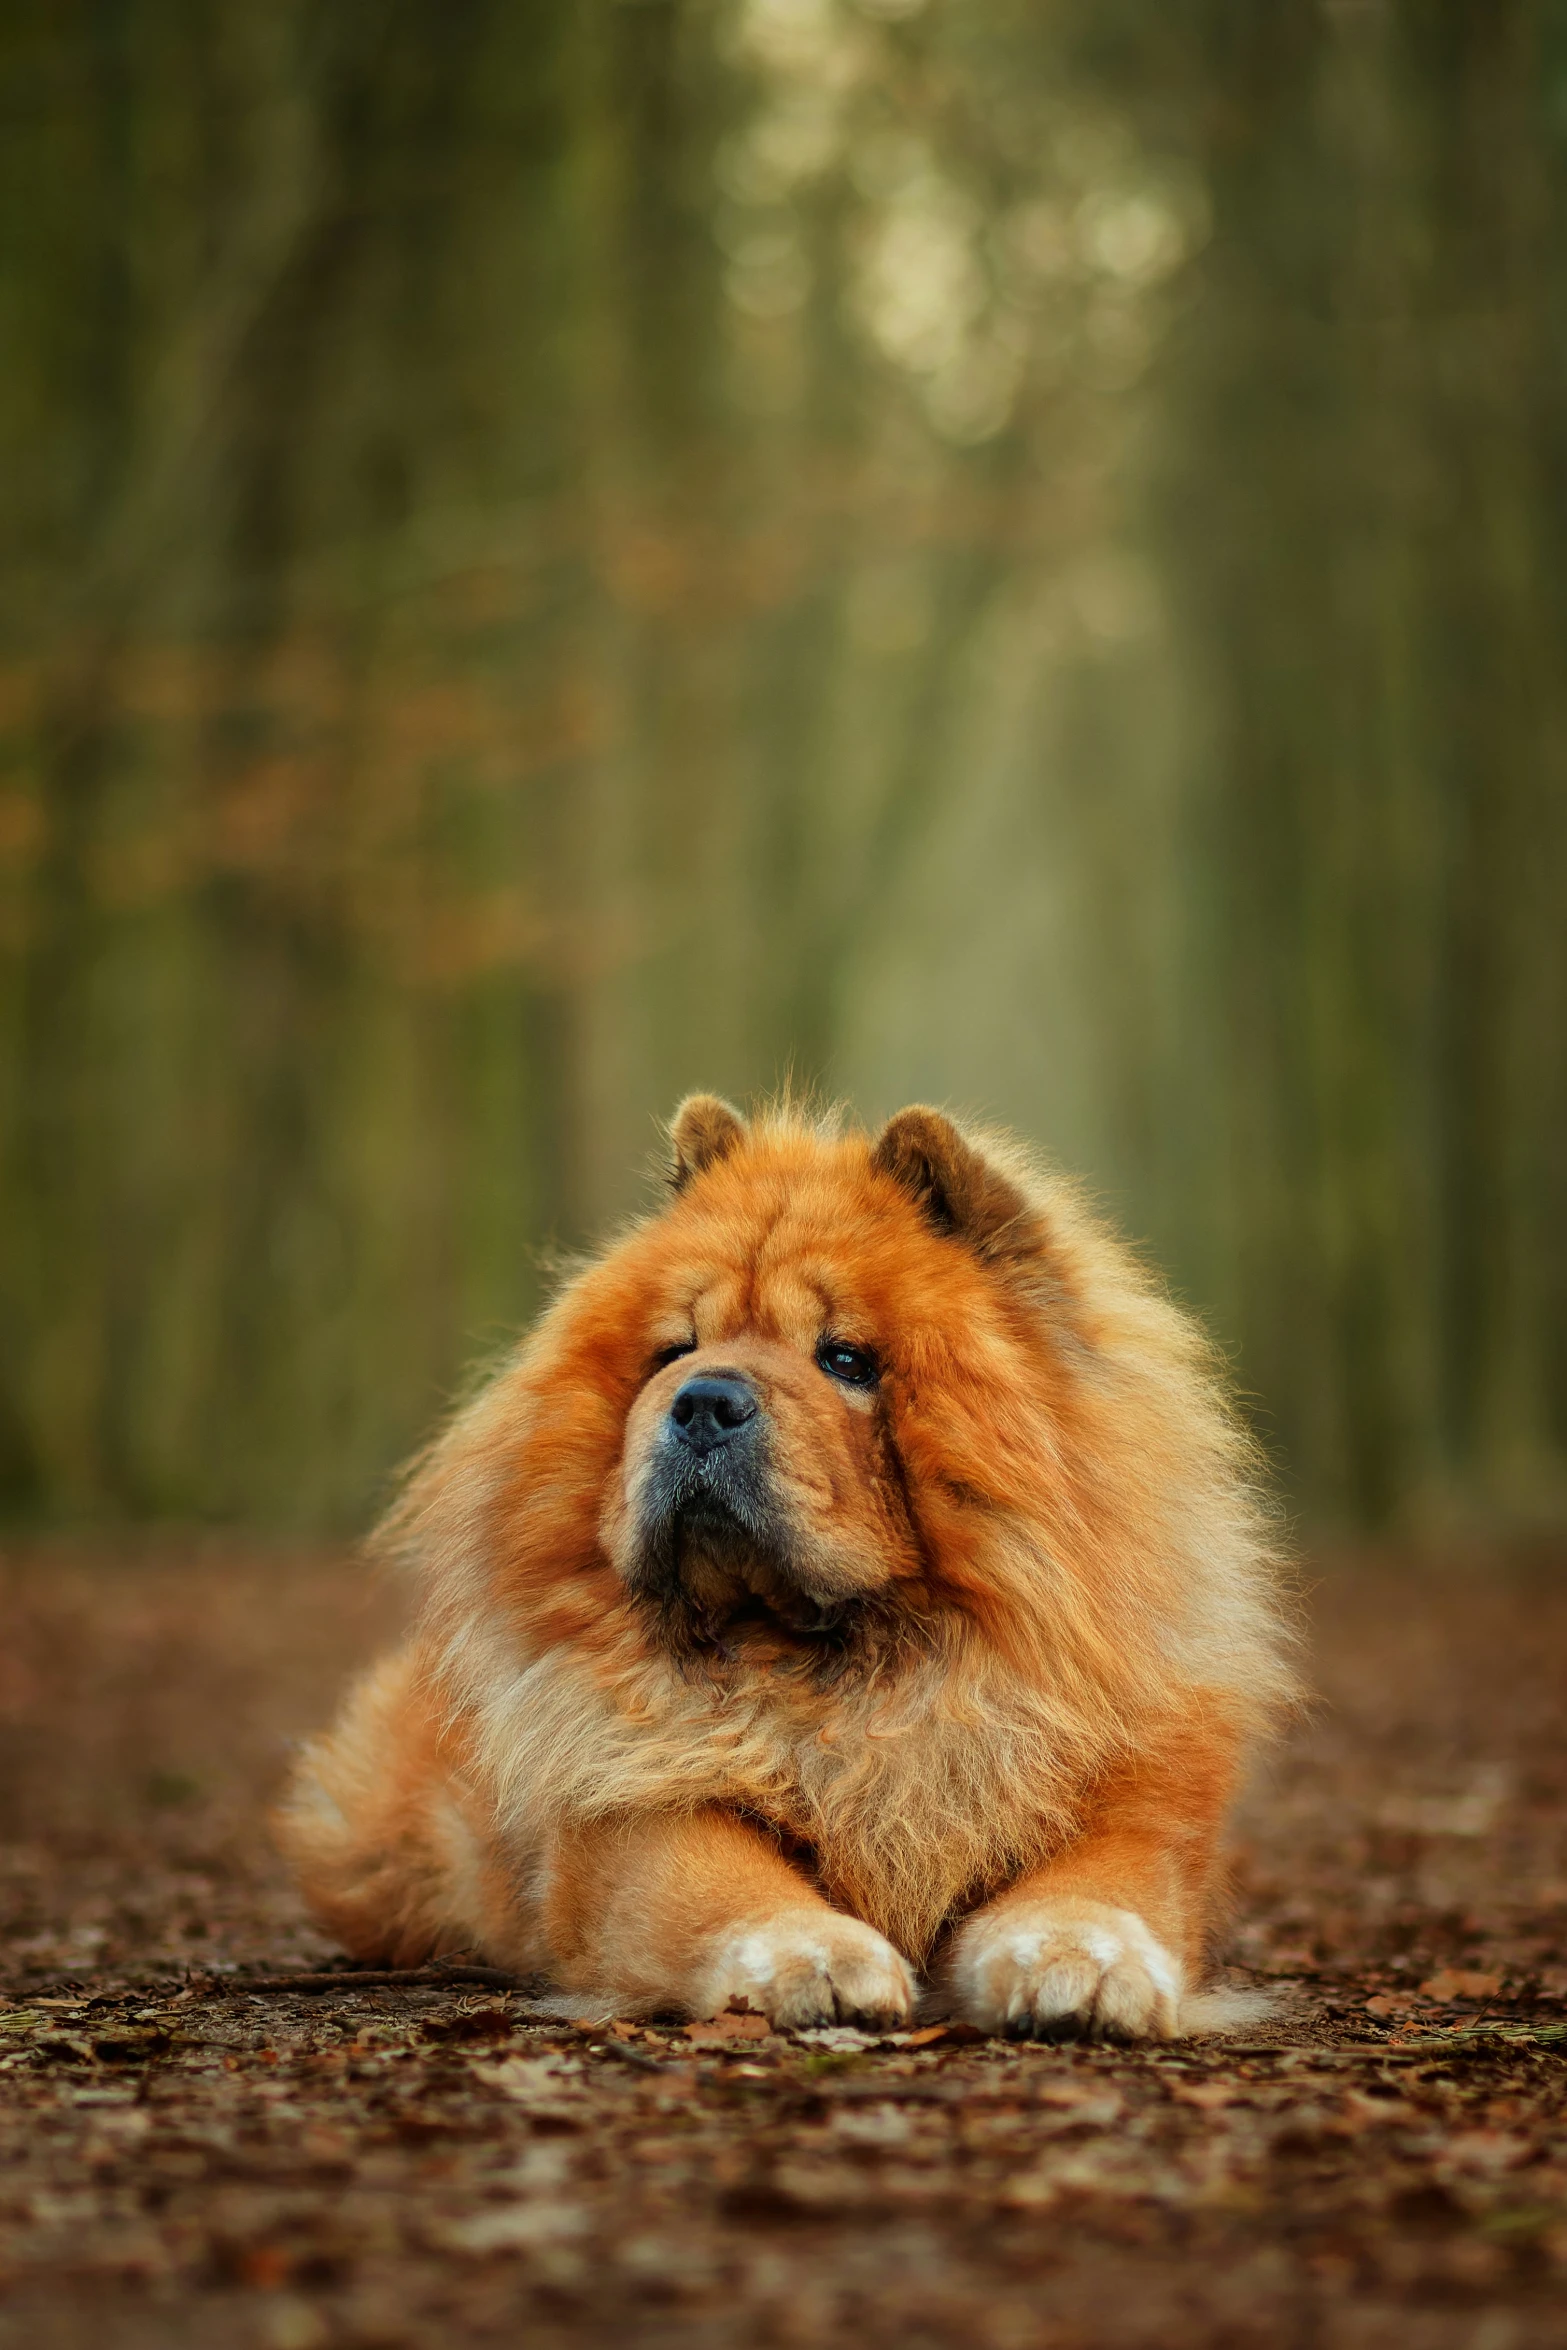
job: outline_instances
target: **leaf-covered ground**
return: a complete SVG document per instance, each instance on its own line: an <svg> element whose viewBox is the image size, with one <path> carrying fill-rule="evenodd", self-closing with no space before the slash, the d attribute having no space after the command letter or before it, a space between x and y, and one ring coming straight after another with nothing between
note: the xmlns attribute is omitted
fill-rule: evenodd
<svg viewBox="0 0 1567 2350"><path fill-rule="evenodd" d="M394 1609L347 1558L18 1552L0 1579L0 2344L275 2350L470 2343L962 2345L962 2350L1341 2344L1356 2350L1524 2350L1567 2343L1567 1588L1562 1559L1337 1562L1313 1596L1318 1709L1251 1792L1241 1822L1234 1979L1269 1982L1277 2008L1239 2040L1150 2050L1011 2048L931 2028L890 2042L753 2036L749 2018L712 2030L574 2029L481 1982L246 1988L329 1964L266 1844L262 1810L291 1736L325 1718L344 1670L389 1629Z"/></svg>

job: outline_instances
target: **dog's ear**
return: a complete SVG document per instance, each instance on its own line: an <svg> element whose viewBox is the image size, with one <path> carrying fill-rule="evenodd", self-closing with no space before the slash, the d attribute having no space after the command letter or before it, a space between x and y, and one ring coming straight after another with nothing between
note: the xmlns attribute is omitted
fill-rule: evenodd
<svg viewBox="0 0 1567 2350"><path fill-rule="evenodd" d="M1019 1184L939 1110L917 1105L900 1110L887 1123L871 1149L872 1166L891 1177L919 1205L930 1225L938 1232L961 1239L986 1261L1003 1265L1038 1258L1046 1242L1040 1214Z"/></svg>
<svg viewBox="0 0 1567 2350"><path fill-rule="evenodd" d="M670 1179L674 1190L681 1190L693 1177L730 1154L747 1132L745 1121L730 1105L714 1095L698 1093L688 1096L679 1107L669 1129L672 1152Z"/></svg>

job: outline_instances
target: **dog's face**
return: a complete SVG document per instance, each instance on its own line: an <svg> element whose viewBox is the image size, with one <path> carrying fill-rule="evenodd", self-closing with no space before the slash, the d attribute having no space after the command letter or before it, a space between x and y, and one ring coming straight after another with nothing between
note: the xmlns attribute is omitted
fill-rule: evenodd
<svg viewBox="0 0 1567 2350"><path fill-rule="evenodd" d="M780 1280L742 1309L734 1283L690 1299L691 1334L668 1343L630 1413L609 1526L611 1556L631 1591L655 1605L675 1638L723 1641L752 1626L830 1640L842 1631L856 1604L919 1572L919 1549L896 1462L875 1337L856 1316L854 1338L842 1334L845 1311Z"/></svg>
<svg viewBox="0 0 1567 2350"><path fill-rule="evenodd" d="M1006 1413L1027 1417L1025 1392L1038 1388L1040 1323L1017 1278L1020 1264L1038 1265L1042 1242L1022 1193L931 1112L904 1112L876 1144L790 1132L753 1135L721 1105L701 1097L676 1120L677 1197L664 1216L633 1239L614 1287L633 1320L616 1342L641 1360L616 1466L607 1483L599 1536L617 1574L673 1647L717 1651L843 1650L868 1622L913 1621L932 1606L939 1577L930 1545L931 1483L950 1485L953 1457L1007 1449Z"/></svg>

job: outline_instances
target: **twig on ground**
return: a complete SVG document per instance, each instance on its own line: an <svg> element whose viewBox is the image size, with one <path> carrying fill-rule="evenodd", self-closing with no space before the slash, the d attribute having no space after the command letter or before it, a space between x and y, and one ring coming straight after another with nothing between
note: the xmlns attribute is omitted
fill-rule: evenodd
<svg viewBox="0 0 1567 2350"><path fill-rule="evenodd" d="M438 1988L444 1986L467 1986L509 1991L530 1989L532 1980L500 1969L478 1965L456 1964L407 1968L336 1970L262 1976L216 1975L205 1979L203 1987L212 1991L270 1995L294 1993L313 1995L383 1988Z"/></svg>

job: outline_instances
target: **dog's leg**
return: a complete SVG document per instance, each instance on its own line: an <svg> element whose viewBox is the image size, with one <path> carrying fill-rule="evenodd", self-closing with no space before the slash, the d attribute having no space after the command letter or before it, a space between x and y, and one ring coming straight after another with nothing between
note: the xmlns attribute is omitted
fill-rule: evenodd
<svg viewBox="0 0 1567 2350"><path fill-rule="evenodd" d="M847 2020L886 2028L907 2022L916 1990L910 1969L893 1947L867 1924L830 1907L766 1837L719 1808L581 1826L561 1834L548 1872L544 1920L554 1969L567 1986L630 2013L679 2012L703 2018L743 2004L788 2029Z"/></svg>
<svg viewBox="0 0 1567 2350"><path fill-rule="evenodd" d="M1235 1741L1209 1725L1187 1724L1157 1760L1124 1771L1105 1787L1079 1839L968 1918L955 1935L943 1973L959 2013L981 2028L1018 2037L1172 2038L1183 2030L1182 2005L1203 1976L1220 1876L1219 1837L1236 1770Z"/></svg>

